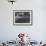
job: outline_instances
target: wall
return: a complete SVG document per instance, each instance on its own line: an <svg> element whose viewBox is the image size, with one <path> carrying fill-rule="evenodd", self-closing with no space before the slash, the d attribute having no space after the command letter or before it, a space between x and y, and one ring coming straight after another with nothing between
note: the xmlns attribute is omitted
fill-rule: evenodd
<svg viewBox="0 0 46 46"><path fill-rule="evenodd" d="M18 32L25 32L31 35L31 38L34 40L38 40L36 41L44 40L42 41L46 40L46 1L44 0L17 0L16 3L15 2L13 6L10 2L9 2L6 0L0 0L0 40L12 40L10 39L14 40L15 40L15 39L17 36ZM33 11L33 25L31 26L14 26L13 23L13 8L14 10L17 9L15 10L22 9L32 9Z"/></svg>

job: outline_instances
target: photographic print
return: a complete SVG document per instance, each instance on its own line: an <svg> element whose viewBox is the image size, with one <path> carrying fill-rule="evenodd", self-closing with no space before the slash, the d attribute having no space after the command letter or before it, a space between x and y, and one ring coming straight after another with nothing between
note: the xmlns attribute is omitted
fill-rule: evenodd
<svg viewBox="0 0 46 46"><path fill-rule="evenodd" d="M14 10L13 13L13 24L32 24L32 18L31 20L32 14L32 10Z"/></svg>

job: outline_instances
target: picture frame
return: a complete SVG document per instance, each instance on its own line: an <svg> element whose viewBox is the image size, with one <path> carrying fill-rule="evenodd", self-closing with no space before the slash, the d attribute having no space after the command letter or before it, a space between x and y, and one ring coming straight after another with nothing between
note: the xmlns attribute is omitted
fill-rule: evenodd
<svg viewBox="0 0 46 46"><path fill-rule="evenodd" d="M13 24L16 25L32 25L33 20L33 16L32 12L33 14L32 10L13 10Z"/></svg>

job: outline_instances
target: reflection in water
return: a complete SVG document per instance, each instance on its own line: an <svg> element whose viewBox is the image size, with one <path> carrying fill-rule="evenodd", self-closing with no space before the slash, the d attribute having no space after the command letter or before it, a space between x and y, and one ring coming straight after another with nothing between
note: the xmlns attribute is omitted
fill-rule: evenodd
<svg viewBox="0 0 46 46"><path fill-rule="evenodd" d="M18 23L30 23L30 13L28 12L16 12L15 17L15 22Z"/></svg>

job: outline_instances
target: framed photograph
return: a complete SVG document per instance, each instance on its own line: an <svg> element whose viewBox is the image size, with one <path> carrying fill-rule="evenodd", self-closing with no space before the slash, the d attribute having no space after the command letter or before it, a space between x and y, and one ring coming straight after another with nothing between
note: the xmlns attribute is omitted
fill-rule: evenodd
<svg viewBox="0 0 46 46"><path fill-rule="evenodd" d="M17 24L22 25L26 25L31 24L32 26L32 10L13 10L13 24L15 24L19 25Z"/></svg>

